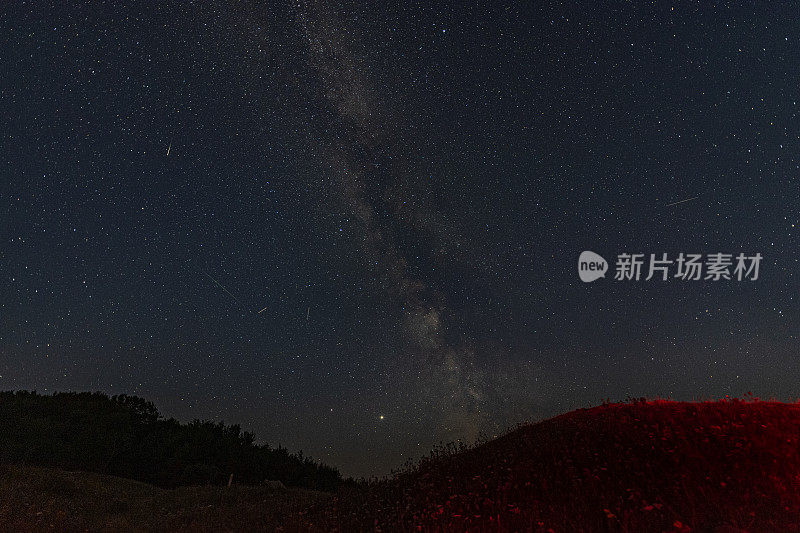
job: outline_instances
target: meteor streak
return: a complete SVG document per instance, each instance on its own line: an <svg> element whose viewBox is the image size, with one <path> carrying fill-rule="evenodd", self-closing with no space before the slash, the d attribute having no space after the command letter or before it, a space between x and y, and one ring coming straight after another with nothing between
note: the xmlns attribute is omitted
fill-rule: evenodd
<svg viewBox="0 0 800 533"><path fill-rule="evenodd" d="M666 207L672 206L687 202L693 200L700 198L698 197L694 197L690 198L667 204L666 203Z"/></svg>
<svg viewBox="0 0 800 533"><path fill-rule="evenodd" d="M237 304L241 305L241 304L234 294L232 293L215 279L209 274L204 271L200 271L204 274L210 279L220 288L233 298L237 303Z"/></svg>

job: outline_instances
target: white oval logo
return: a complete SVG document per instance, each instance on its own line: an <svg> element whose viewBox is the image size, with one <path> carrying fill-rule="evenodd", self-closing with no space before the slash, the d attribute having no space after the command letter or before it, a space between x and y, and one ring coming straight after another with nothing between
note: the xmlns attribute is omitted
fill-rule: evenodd
<svg viewBox="0 0 800 533"><path fill-rule="evenodd" d="M580 279L584 282L591 282L599 278L604 277L606 272L608 269L608 264L603 257L591 251L584 251L579 255L578 266L578 271Z"/></svg>

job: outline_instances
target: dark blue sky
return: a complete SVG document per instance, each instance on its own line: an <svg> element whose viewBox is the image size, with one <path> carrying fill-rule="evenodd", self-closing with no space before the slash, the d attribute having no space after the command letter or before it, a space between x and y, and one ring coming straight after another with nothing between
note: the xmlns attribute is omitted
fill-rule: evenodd
<svg viewBox="0 0 800 533"><path fill-rule="evenodd" d="M800 178L800 18L795 5L779 2L761 5L574 3L401 4L168 1L158 2L15 2L1 10L0 137L0 389L90 390L141 395L170 416L238 422L268 443L289 446L356 475L381 473L428 452L435 443L496 434L514 423L625 396L713 397L721 394L798 397ZM613 263L619 253L760 253L764 256L757 281L613 281L613 276L585 285L576 274L577 256L592 249Z"/></svg>

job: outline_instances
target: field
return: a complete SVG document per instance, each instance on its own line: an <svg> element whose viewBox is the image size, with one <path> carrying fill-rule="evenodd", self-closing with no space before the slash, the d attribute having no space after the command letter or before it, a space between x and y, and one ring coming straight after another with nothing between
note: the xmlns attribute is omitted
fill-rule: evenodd
<svg viewBox="0 0 800 533"><path fill-rule="evenodd" d="M295 517L312 504L330 498L328 493L296 489L276 490L265 487L233 486L229 488L212 486L163 489L135 481L87 472L70 472L27 466L0 466L0 531L234 531L250 530L273 531L290 518Z"/></svg>
<svg viewBox="0 0 800 533"><path fill-rule="evenodd" d="M800 531L800 405L757 401L680 402L640 401L575 411L537 424L522 426L499 439L465 450L442 448L413 468L388 479L359 487L342 488L334 495L309 491L274 491L261 487L209 487L166 490L111 477L16 467L4 468L0 490L0 521L12 529L54 529L196 530L375 531L591 531L674 532L707 531L720 533Z"/></svg>

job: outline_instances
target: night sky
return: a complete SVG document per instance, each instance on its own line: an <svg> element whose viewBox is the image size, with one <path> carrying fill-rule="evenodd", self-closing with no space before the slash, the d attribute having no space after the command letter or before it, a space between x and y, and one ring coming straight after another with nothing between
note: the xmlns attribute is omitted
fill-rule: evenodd
<svg viewBox="0 0 800 533"><path fill-rule="evenodd" d="M800 277L800 13L793 3L724 4L676 2L432 4L148 0L139 2L7 2L0 10L0 165L0 389L88 390L139 395L154 402L164 415L239 423L262 441L302 451L351 475L381 474L427 453L436 443L490 437L517 423L625 397L704 398L746 394L784 399L800 396ZM763 255L758 280L614 280L617 254L712 253ZM610 262L606 278L584 284L577 275L578 255L593 250Z"/></svg>

